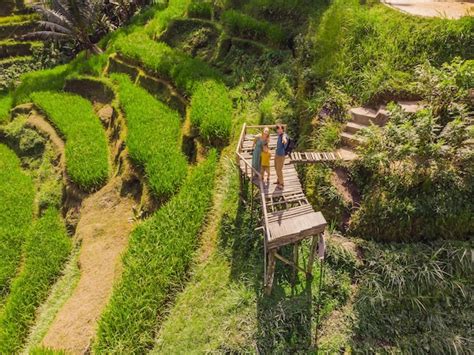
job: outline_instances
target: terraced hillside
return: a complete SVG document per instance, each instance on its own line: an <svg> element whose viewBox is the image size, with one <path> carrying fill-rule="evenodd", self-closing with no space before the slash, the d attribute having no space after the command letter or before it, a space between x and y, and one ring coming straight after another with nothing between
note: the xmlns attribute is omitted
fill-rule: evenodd
<svg viewBox="0 0 474 355"><path fill-rule="evenodd" d="M0 353L15 353L231 353L399 352L468 353L473 341L471 331L473 278L470 256L474 232L472 128L474 60L474 18L456 20L412 18L372 1L362 5L358 1L256 0L214 2L191 0L171 0L144 8L129 24L101 38L101 54L82 53L65 65L24 74L18 82L0 95ZM240 180L234 153L243 124L271 125L284 122L298 151L331 152L346 145L348 131L356 142L350 160L299 165L297 176L313 209L322 212L329 223L325 233L327 248L312 268L311 278L277 262L272 294L264 294L263 270L266 266L257 188ZM10 39L0 43L0 55L26 57L36 44L17 44ZM303 240L299 254L289 246L281 249L282 257L307 265L311 243ZM19 32L31 25L31 17L15 16L0 21L0 37L13 22ZM369 116L377 107L383 107L384 123L373 125ZM419 108L411 112L392 102L416 101ZM364 119L363 128L354 119Z"/></svg>

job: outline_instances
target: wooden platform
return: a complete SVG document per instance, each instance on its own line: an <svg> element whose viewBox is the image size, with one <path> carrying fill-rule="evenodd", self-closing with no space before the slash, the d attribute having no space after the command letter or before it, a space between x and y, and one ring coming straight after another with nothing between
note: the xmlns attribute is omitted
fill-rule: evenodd
<svg viewBox="0 0 474 355"><path fill-rule="evenodd" d="M344 160L340 153L336 151L337 152L293 152L290 154L290 158L293 163L306 163L325 162L329 161Z"/></svg>
<svg viewBox="0 0 474 355"><path fill-rule="evenodd" d="M289 244L296 243L303 239L317 235L323 232L327 224L321 212L315 212L305 196L292 159L286 158L283 170L285 189L278 189L274 182L276 182L276 173L274 167L274 153L277 141L276 132L270 135L269 147L272 151L270 183L261 182L255 177L251 167L253 142L256 134L260 133L265 126L244 126L237 149L237 160L242 174L252 181L260 191L262 203L263 217L263 227L265 231L267 251ZM336 159L336 157L325 155L327 159Z"/></svg>

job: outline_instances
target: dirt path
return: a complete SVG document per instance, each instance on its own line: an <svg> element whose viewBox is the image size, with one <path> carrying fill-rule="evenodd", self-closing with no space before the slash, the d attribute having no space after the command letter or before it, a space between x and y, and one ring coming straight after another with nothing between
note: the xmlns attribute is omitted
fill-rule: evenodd
<svg viewBox="0 0 474 355"><path fill-rule="evenodd" d="M439 17L453 19L458 19L464 16L474 15L474 3L472 0L460 1L447 0L443 1L423 0L383 0L382 2L391 7L406 13L413 15L427 17Z"/></svg>
<svg viewBox="0 0 474 355"><path fill-rule="evenodd" d="M28 117L27 123L30 127L34 128L39 131L48 136L49 140L53 143L55 151L60 155L60 164L64 169L65 149L65 144L52 125L41 115L36 112L37 111L32 110Z"/></svg>
<svg viewBox="0 0 474 355"><path fill-rule="evenodd" d="M81 276L78 284L71 297L57 314L43 341L42 345L56 349L62 349L72 353L82 354L88 351L95 332L98 319L110 296L114 281L121 272L120 257L126 246L133 225L130 221L133 215L132 210L134 202L131 198L120 196L120 178L115 178L100 190L87 198L83 201L80 220L78 224L75 237L82 243L79 261Z"/></svg>

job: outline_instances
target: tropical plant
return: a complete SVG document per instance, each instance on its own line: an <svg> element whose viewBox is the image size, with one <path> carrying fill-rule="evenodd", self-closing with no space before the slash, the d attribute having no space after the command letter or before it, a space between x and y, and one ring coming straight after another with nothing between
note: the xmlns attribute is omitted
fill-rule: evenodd
<svg viewBox="0 0 474 355"><path fill-rule="evenodd" d="M83 50L96 54L103 52L97 44L98 39L103 35L108 32L108 19L102 15L101 6L101 2L97 0L52 0L50 7L43 5L37 5L33 8L41 15L42 19L38 23L42 29L31 33L28 36L41 38L47 40L65 41L74 43L76 52Z"/></svg>

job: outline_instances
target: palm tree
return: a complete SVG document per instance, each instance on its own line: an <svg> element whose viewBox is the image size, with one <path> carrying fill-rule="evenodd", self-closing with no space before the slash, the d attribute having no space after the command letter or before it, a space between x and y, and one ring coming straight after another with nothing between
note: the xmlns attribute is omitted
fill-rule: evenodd
<svg viewBox="0 0 474 355"><path fill-rule="evenodd" d="M107 31L106 27L107 21L103 21L101 9L102 5L100 0L52 0L50 7L39 5L34 7L37 12L41 14L42 20L37 22L41 29L27 35L29 37L35 37L48 40L52 40L74 42L79 50L83 49L92 53L97 54L102 52L93 39L99 37L98 33Z"/></svg>

